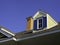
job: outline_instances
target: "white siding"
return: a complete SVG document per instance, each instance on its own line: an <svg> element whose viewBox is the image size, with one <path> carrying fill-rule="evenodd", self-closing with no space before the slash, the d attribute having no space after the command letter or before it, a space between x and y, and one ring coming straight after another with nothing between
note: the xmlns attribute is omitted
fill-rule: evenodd
<svg viewBox="0 0 60 45"><path fill-rule="evenodd" d="M48 14L47 15L47 29L49 29L59 24Z"/></svg>

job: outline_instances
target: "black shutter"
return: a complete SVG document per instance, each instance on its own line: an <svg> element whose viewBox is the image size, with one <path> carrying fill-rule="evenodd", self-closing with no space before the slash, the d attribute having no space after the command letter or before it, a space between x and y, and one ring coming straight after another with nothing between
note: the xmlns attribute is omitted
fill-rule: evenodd
<svg viewBox="0 0 60 45"><path fill-rule="evenodd" d="M47 27L47 18L45 17L43 17L43 28Z"/></svg>
<svg viewBox="0 0 60 45"><path fill-rule="evenodd" d="M34 30L38 29L37 28L37 20L34 20Z"/></svg>

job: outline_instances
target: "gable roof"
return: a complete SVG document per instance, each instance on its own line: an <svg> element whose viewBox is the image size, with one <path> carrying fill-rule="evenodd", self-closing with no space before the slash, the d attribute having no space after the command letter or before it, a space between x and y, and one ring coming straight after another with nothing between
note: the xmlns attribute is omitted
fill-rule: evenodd
<svg viewBox="0 0 60 45"><path fill-rule="evenodd" d="M38 12L34 14L36 15L33 16L34 19L37 15L41 14L45 15L49 13L47 13L42 11L37 11Z"/></svg>
<svg viewBox="0 0 60 45"><path fill-rule="evenodd" d="M33 20L36 20L41 18L42 17L46 17L47 22L46 20L47 24L46 30L47 29L49 29L59 24L58 23L58 22L54 20L55 19L51 17L50 14L47 13L43 11L39 11L33 16Z"/></svg>

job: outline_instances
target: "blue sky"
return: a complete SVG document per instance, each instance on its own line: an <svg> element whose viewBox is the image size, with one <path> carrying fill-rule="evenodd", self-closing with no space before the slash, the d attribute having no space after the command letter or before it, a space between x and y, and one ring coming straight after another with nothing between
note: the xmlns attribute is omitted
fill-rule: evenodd
<svg viewBox="0 0 60 45"><path fill-rule="evenodd" d="M49 13L50 15L51 13L51 15L55 20L59 22L60 20L60 0L0 0L0 25L5 27L9 29L13 32L17 33L18 32L25 31L26 29L26 17L31 16L32 16L40 9L45 11Z"/></svg>

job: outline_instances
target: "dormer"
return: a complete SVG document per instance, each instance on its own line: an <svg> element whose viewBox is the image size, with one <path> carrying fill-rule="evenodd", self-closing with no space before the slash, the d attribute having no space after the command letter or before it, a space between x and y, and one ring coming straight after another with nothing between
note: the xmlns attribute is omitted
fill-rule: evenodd
<svg viewBox="0 0 60 45"><path fill-rule="evenodd" d="M28 25L29 28L28 30L32 29L31 30L36 30L37 31L37 30L46 30L47 29L53 28L54 26L58 25L58 23L50 16L51 15L45 12L42 11L39 11L33 17L28 18L29 19L27 22L29 22ZM30 22L29 22L30 21Z"/></svg>

